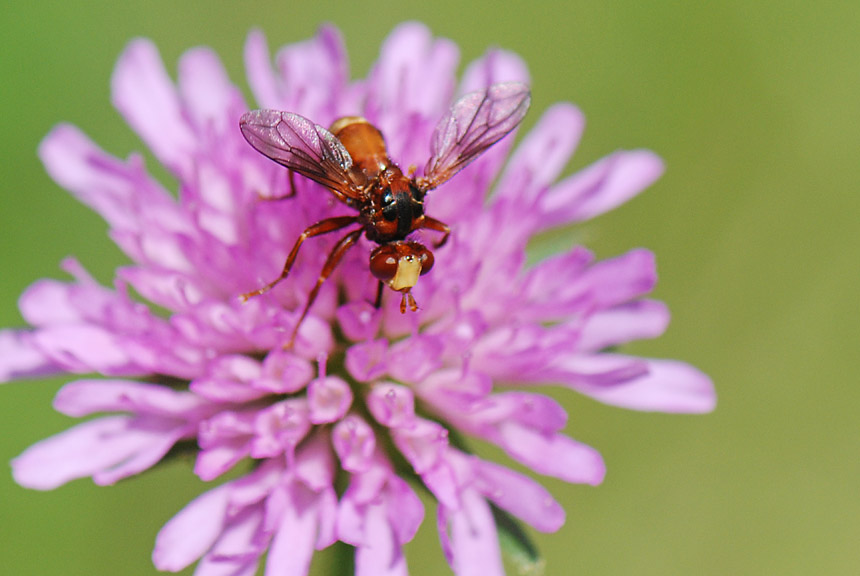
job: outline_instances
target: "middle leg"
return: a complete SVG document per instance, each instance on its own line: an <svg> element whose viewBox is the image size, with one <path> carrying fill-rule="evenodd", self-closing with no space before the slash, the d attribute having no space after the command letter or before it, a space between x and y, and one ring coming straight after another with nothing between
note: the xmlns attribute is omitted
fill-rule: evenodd
<svg viewBox="0 0 860 576"><path fill-rule="evenodd" d="M442 238L434 244L434 248L440 248L447 242L451 231L448 225L434 218L424 215L424 223L422 227L439 232L443 233Z"/></svg>
<svg viewBox="0 0 860 576"><path fill-rule="evenodd" d="M305 230L299 237L293 247L285 263L281 273L276 279L257 290L242 294L239 298L244 302L252 297L260 295L270 290L280 282L287 277L292 267L302 243L308 238L329 233L343 228L357 222L358 217L354 216L342 216L329 218L316 223Z"/></svg>

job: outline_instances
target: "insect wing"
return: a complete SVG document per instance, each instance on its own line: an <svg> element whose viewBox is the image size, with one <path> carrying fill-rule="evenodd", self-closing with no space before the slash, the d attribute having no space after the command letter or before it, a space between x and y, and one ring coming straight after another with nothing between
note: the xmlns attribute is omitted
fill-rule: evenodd
<svg viewBox="0 0 860 576"><path fill-rule="evenodd" d="M352 158L340 141L326 129L297 114L273 110L254 110L244 114L240 120L240 129L244 137L253 148L274 161L328 188L349 198L356 198L360 196L351 176Z"/></svg>
<svg viewBox="0 0 860 576"><path fill-rule="evenodd" d="M518 126L527 112L530 102L530 90L524 83L511 82L494 84L482 92L469 93L458 100L436 127L431 144L431 157L426 166L424 178L420 181L423 188L428 190L439 186Z"/></svg>

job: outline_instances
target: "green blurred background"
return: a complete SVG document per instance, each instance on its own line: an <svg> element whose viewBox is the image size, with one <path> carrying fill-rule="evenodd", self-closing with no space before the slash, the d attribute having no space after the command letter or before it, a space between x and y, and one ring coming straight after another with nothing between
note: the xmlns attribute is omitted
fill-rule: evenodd
<svg viewBox="0 0 860 576"><path fill-rule="evenodd" d="M405 19L418 19L459 44L466 63L494 44L519 52L532 67L534 100L528 126L554 101L571 100L584 109L589 125L570 172L618 148L649 147L666 159L668 173L643 196L584 227L537 244L537 253L577 236L604 258L644 245L657 253L661 280L655 294L671 306L674 321L664 338L630 347L633 353L688 360L713 376L720 397L717 412L703 417L644 414L609 408L568 393L564 400L571 413L570 434L600 449L608 464L607 480L599 489L545 482L569 512L561 532L536 537L548 560L546 575L860 574L860 453L858 365L860 249L860 11L854 2L643 2L627 0L494 4L442 1L421 9L406 2L364 1L345 5L329 3L73 2L7 3L0 13L0 166L3 191L0 209L0 326L21 325L15 299L37 277L63 277L57 263L74 254L104 282L124 257L106 240L104 223L49 180L34 153L41 138L59 121L75 122L106 149L120 156L143 147L109 104L109 78L117 56L132 36L154 38L171 71L183 50L202 44L213 46L243 89L242 46L249 27L261 26L273 47L308 38L322 21L335 22L344 32L355 76L365 75L389 29ZM158 528L205 486L194 480L189 465L179 462L107 489L83 480L44 494L15 486L8 469L0 473L0 570L3 574L128 575L155 574L149 556ZM0 460L6 462L39 439L69 427L71 421L52 412L50 401L62 380L8 384L0 389ZM412 575L448 574L436 540L431 507L427 523L408 551ZM320 556L314 571L325 574L328 558Z"/></svg>

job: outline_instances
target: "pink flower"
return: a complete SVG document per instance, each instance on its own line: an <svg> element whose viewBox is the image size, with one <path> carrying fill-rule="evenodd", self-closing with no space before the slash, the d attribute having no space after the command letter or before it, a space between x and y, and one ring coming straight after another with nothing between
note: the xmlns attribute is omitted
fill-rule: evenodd
<svg viewBox="0 0 860 576"><path fill-rule="evenodd" d="M605 403L637 410L698 413L714 409L715 394L709 378L682 362L636 358L605 350L663 333L670 315L662 303L645 298L656 280L653 255L640 249L601 263L579 246L530 267L525 264L525 243L538 232L592 218L626 201L660 177L660 159L646 150L616 152L574 175L556 182L583 132L582 113L566 102L549 108L508 157L515 138L509 136L427 197L427 213L452 226L449 242L435 252L435 268L413 288L420 311L401 315L398 296L387 293L379 310L373 306L377 284L366 265L373 243L362 238L323 286L292 347L284 348L334 241L326 235L307 241L289 277L268 293L241 304L238 297L277 276L295 239L310 224L333 215L353 213L318 184L296 177L294 198L272 202L288 188L287 172L248 146L237 128L240 115L257 105L297 113L325 126L340 116L361 114L384 133L390 155L404 168L426 164L432 132L457 95L505 81L528 82L525 64L515 55L496 49L467 67L462 81L455 82L456 46L412 22L393 31L367 79L350 82L345 50L338 31L326 27L312 40L280 49L273 69L264 37L257 31L249 36L244 57L256 105L247 105L212 51L194 48L181 58L175 87L150 41L136 40L123 52L112 79L112 102L179 183L177 200L146 172L141 156L115 159L74 126L60 124L43 141L38 152L52 178L108 220L111 236L132 262L117 271L114 287L101 286L73 259L63 263L72 281L39 280L21 296L20 308L31 329L0 331L0 381L65 373L101 375L68 383L57 395L55 409L73 417L109 412L32 446L12 463L20 485L47 490L84 476L106 485L151 468L179 445L196 450L195 474L212 481L239 464L248 472L201 495L170 520L157 537L153 560L160 570L177 571L199 560L197 574L254 574L261 556L268 551L265 574L306 575L313 552L339 540L356 547L356 575L406 575L403 546L415 533L425 514L413 487L425 487L438 503L437 519L443 551L457 576L502 574L498 531L517 518L542 531L556 531L564 522L564 511L535 480L470 454L461 437L494 443L532 471L576 483L600 484L605 472L599 453L563 434L568 415L554 400L526 388L560 384ZM129 297L129 288L170 314L164 315Z"/></svg>

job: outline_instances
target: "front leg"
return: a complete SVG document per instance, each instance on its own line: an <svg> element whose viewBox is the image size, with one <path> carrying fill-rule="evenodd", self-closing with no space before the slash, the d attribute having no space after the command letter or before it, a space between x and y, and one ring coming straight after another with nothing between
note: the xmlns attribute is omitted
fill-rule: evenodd
<svg viewBox="0 0 860 576"><path fill-rule="evenodd" d="M451 231L448 225L434 218L425 215L424 218L422 228L426 228L432 230L443 233L442 238L434 244L434 248L440 248L446 243L450 235Z"/></svg>

